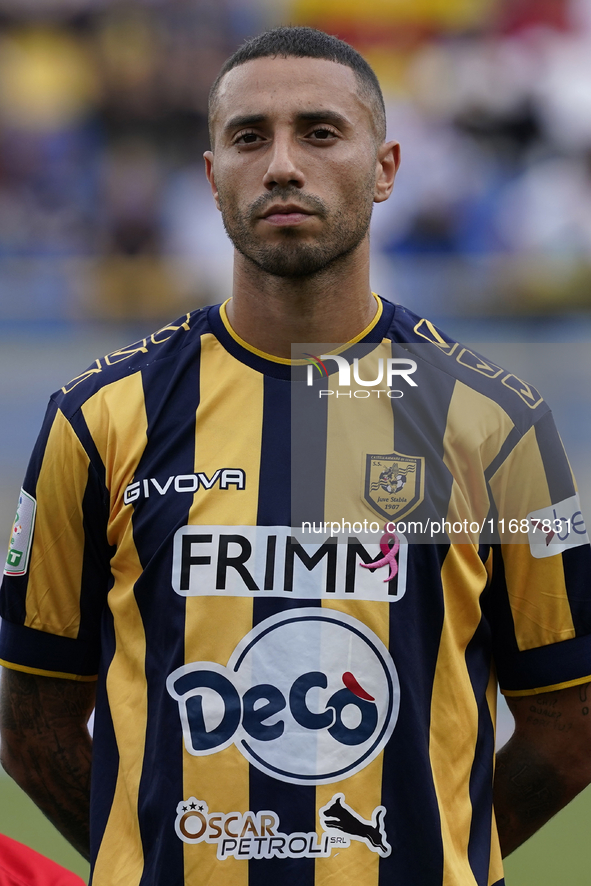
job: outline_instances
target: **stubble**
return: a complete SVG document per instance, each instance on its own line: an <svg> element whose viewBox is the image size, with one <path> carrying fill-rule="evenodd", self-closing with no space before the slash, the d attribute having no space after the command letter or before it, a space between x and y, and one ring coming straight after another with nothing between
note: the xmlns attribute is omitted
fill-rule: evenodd
<svg viewBox="0 0 591 886"><path fill-rule="evenodd" d="M219 191L219 202L225 229L235 248L258 268L269 275L286 278L300 278L317 274L342 261L356 249L366 236L369 227L373 205L373 176L370 182L368 175L368 182L359 182L353 193L347 195L346 205L329 206L317 196L304 193L295 186L276 187L270 192L261 196L245 209L241 209L233 195ZM257 225L262 224L259 220L266 208L278 201L293 202L320 218L321 230L315 241L304 240L298 227L287 227L279 229L280 240L270 244L257 234Z"/></svg>

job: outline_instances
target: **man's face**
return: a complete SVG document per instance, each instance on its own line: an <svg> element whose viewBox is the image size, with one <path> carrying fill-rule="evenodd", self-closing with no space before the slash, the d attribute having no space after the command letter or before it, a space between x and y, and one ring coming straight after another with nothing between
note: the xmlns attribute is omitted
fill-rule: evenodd
<svg viewBox="0 0 591 886"><path fill-rule="evenodd" d="M222 79L213 116L214 151L205 153L208 177L228 235L238 251L267 273L283 277L299 277L313 274L355 249L367 235L374 200L386 199L377 183L382 170L369 102L361 95L355 73L346 66L326 60L277 57L253 60L233 69Z"/></svg>

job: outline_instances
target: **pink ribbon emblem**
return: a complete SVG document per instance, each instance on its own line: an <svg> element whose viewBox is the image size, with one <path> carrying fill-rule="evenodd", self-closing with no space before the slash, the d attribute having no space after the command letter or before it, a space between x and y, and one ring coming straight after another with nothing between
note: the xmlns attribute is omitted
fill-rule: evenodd
<svg viewBox="0 0 591 886"><path fill-rule="evenodd" d="M389 582L397 575L398 569L398 564L396 560L400 545L396 534L387 530L387 523L384 527L386 531L380 540L380 549L384 555L383 558L372 563L361 563L361 567L375 569L387 565L390 567L390 573L384 582ZM390 543L394 544L390 548Z"/></svg>

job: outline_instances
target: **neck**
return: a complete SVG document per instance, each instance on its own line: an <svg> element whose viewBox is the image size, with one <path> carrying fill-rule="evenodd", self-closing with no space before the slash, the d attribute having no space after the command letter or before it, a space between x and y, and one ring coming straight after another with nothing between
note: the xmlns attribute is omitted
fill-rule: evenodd
<svg viewBox="0 0 591 886"><path fill-rule="evenodd" d="M371 293L369 282L369 245L365 240L355 251L338 262L316 274L303 278L286 278L269 275L239 253L235 253L233 295L228 305L228 318L235 332L250 345L271 355L289 359L292 355L292 343L342 343L352 340L371 322L376 312L376 302Z"/></svg>

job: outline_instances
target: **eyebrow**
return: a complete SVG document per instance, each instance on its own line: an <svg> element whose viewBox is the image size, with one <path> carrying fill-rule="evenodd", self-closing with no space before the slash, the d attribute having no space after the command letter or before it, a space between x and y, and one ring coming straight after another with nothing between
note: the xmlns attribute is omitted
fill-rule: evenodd
<svg viewBox="0 0 591 886"><path fill-rule="evenodd" d="M351 123L345 116L334 110L320 110L318 111L303 112L297 115L298 120L313 122L333 122L343 128Z"/></svg>
<svg viewBox="0 0 591 886"><path fill-rule="evenodd" d="M229 131L234 129L238 129L244 126L251 126L262 122L267 118L262 114L255 114L253 115L240 115L232 117L224 126L224 131Z"/></svg>
<svg viewBox="0 0 591 886"><path fill-rule="evenodd" d="M306 122L331 122L342 128L350 125L350 122L345 116L334 110L319 110L317 111L304 111L296 115L296 120ZM267 119L267 115L261 114L251 114L247 115L238 115L231 118L224 126L224 131L227 132L246 126L253 126L262 123Z"/></svg>

